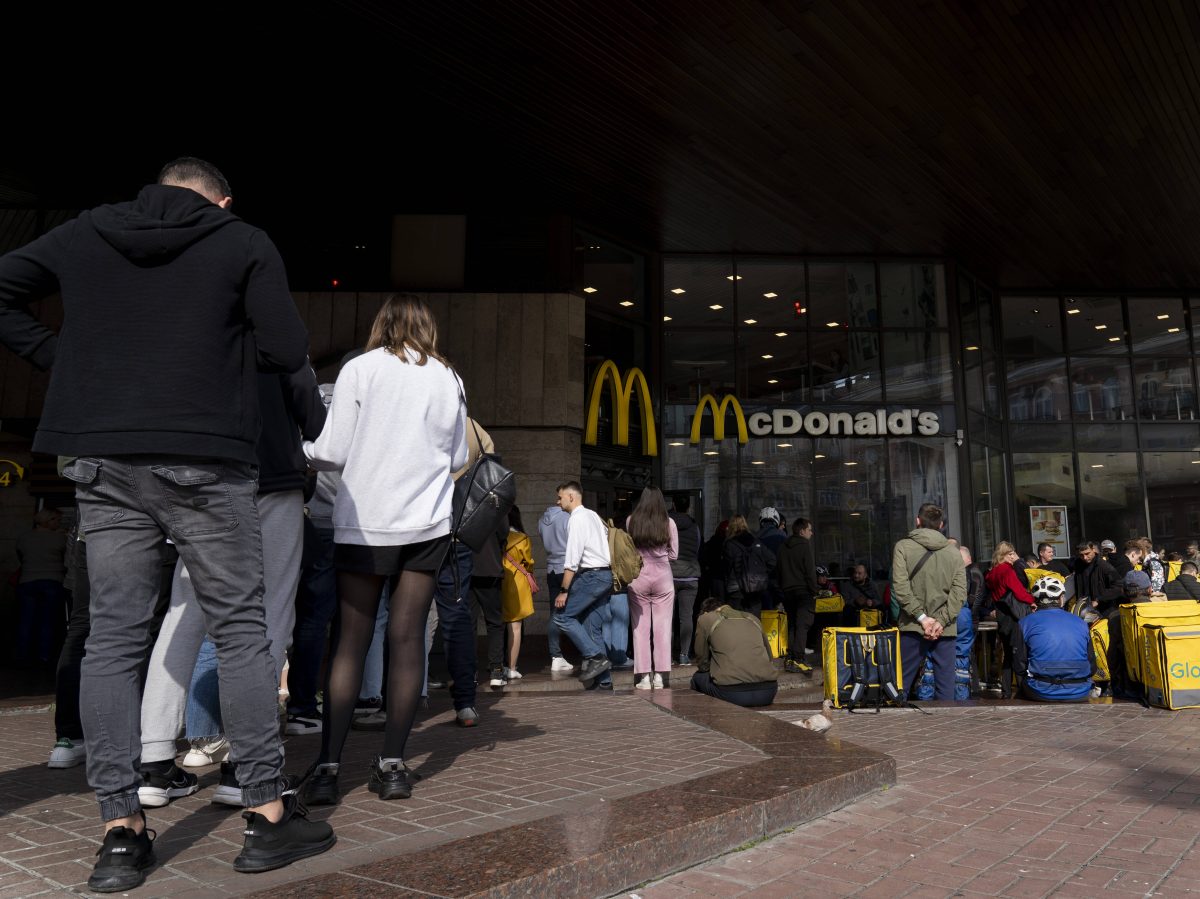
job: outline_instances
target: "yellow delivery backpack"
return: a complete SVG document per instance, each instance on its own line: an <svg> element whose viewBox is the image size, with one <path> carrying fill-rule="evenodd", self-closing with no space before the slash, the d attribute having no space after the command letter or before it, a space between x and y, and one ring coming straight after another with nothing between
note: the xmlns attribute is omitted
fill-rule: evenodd
<svg viewBox="0 0 1200 899"><path fill-rule="evenodd" d="M760 614L760 619L763 632L770 646L771 651L774 658L780 658L786 656L789 648L788 637L788 621L786 612L782 609L773 610L763 609Z"/></svg>
<svg viewBox="0 0 1200 899"><path fill-rule="evenodd" d="M1160 602L1149 602L1122 604L1120 608L1121 627L1126 668L1129 678L1143 684L1141 669L1144 652L1141 639L1143 626L1150 624L1175 625L1200 625L1200 603L1194 600L1172 600Z"/></svg>
<svg viewBox="0 0 1200 899"><path fill-rule="evenodd" d="M1192 625L1153 625L1145 625L1142 632L1145 655L1143 659L1143 672L1146 700L1153 706L1172 710L1200 707L1200 627Z"/></svg>
<svg viewBox="0 0 1200 899"><path fill-rule="evenodd" d="M904 687L900 661L899 632L897 628L873 629L858 627L826 628L822 634L822 654L825 696L837 708L881 704L885 702L903 703Z"/></svg>
<svg viewBox="0 0 1200 899"><path fill-rule="evenodd" d="M844 598L839 594L827 591L817 595L815 605L815 614L841 613L844 609Z"/></svg>
<svg viewBox="0 0 1200 899"><path fill-rule="evenodd" d="M1108 651L1110 641L1108 623L1107 619L1101 617L1090 626L1089 633L1096 665L1096 673L1093 677L1093 682L1102 683L1112 680L1108 664Z"/></svg>

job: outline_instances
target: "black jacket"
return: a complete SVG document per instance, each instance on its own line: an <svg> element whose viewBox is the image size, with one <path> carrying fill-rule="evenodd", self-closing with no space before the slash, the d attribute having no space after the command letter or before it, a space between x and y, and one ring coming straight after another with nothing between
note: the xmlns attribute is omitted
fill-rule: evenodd
<svg viewBox="0 0 1200 899"><path fill-rule="evenodd" d="M874 582L869 579L860 585L852 579L842 583L840 591L847 607L862 608L882 608L883 602L876 589Z"/></svg>
<svg viewBox="0 0 1200 899"><path fill-rule="evenodd" d="M1085 597L1099 603L1098 610L1103 614L1121 603L1123 595L1120 578L1112 565L1097 556L1087 565L1081 565L1082 560L1077 559L1074 575L1076 597Z"/></svg>
<svg viewBox="0 0 1200 899"><path fill-rule="evenodd" d="M678 557L670 563L673 577L677 579L684 578L698 578L701 572L699 557L702 542L699 528L696 522L686 513L673 512L669 515L676 525L678 536Z"/></svg>
<svg viewBox="0 0 1200 899"><path fill-rule="evenodd" d="M810 541L806 538L794 535L787 538L779 552L779 584L784 591L796 591L807 597L814 597L819 589L816 578L814 557Z"/></svg>
<svg viewBox="0 0 1200 899"><path fill-rule="evenodd" d="M1195 576L1180 573L1176 578L1165 585L1164 592L1169 600L1185 600L1189 599L1200 600L1200 583Z"/></svg>
<svg viewBox="0 0 1200 899"><path fill-rule="evenodd" d="M306 362L307 334L290 295L282 260L267 236L188 188L150 184L132 202L94 208L0 259L0 342L41 368L54 367L33 450L69 456L131 454L202 456L254 463L260 423L256 371L294 372ZM28 313L27 304L60 290L65 320L57 336Z"/></svg>
<svg viewBox="0 0 1200 899"><path fill-rule="evenodd" d="M308 364L289 375L261 374L258 378L258 395L262 427L257 446L259 473L259 493L263 494L304 489L307 464L302 450L301 439L316 440L324 425L327 413L314 372Z"/></svg>

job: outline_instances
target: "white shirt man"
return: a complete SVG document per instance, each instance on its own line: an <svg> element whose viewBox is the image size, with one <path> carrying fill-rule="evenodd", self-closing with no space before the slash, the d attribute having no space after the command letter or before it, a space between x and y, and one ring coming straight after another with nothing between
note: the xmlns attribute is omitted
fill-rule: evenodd
<svg viewBox="0 0 1200 899"><path fill-rule="evenodd" d="M611 595L612 585L611 560L606 526L595 513L583 506L581 485L573 481L564 484L558 488L558 505L569 514L561 591L555 599L554 623L571 640L584 656L579 679L586 685L595 681L598 688L611 690L610 661L605 653L602 628L602 612Z"/></svg>

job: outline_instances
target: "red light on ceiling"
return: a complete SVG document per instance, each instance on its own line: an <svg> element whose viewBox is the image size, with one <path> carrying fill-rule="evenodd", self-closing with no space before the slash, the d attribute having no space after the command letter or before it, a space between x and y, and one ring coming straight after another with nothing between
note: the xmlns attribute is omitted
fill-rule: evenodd
<svg viewBox="0 0 1200 899"><path fill-rule="evenodd" d="M335 288L339 286L340 282L338 279L332 279L331 284L331 286Z"/></svg>

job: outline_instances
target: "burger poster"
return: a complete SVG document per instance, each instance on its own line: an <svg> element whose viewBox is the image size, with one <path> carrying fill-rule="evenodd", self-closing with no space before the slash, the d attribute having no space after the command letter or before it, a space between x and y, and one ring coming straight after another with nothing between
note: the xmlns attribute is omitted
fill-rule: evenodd
<svg viewBox="0 0 1200 899"><path fill-rule="evenodd" d="M1067 516L1067 506L1031 506L1029 511L1031 528L1032 551L1036 554L1038 544L1047 543L1054 547L1054 558L1071 558Z"/></svg>

